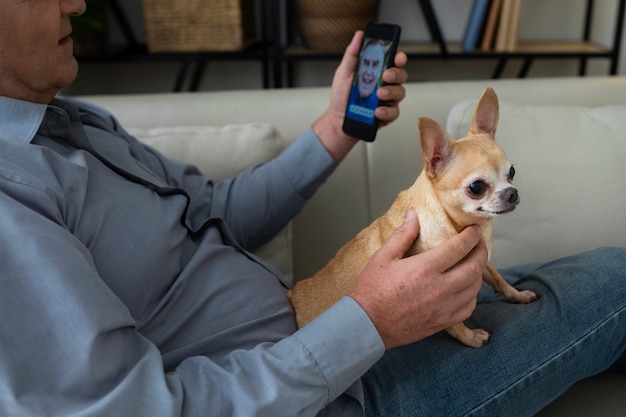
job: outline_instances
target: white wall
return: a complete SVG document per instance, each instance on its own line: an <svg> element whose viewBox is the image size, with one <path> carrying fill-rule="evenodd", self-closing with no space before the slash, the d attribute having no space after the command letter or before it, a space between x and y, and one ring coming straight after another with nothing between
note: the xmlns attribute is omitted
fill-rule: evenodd
<svg viewBox="0 0 626 417"><path fill-rule="evenodd" d="M134 92L168 91L172 88L179 64L171 63L149 63L83 64L76 83L63 92L70 94L121 93ZM585 0L524 0L520 22L520 39L577 40L582 34ZM465 79L489 78L496 65L496 61L470 60L432 61L415 58L410 61L408 68L412 80ZM207 64L201 88L207 90L221 90L262 87L260 62L256 61L212 61ZM416 0L381 0L379 20L397 23L403 27L403 41L422 41L430 38ZM445 39L458 42L463 35L472 0L433 0ZM337 61L303 61L296 65L296 85L309 86L329 84ZM597 0L593 36L594 41L609 45L612 41L617 0ZM537 77L565 75L577 75L577 64L576 60L536 60L528 76ZM143 25L141 7L141 0L127 0L119 2L127 12L138 38L143 41ZM588 73L594 75L608 74L608 60L589 60ZM516 75L520 61L511 60L503 76L512 78ZM622 49L619 70L619 74L626 74L626 42L622 42ZM113 26L110 36L113 43L119 43L122 38L118 30Z"/></svg>

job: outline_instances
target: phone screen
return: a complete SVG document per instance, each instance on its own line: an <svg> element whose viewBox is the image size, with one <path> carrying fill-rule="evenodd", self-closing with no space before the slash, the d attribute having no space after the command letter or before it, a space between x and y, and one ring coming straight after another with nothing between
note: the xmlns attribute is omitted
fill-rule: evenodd
<svg viewBox="0 0 626 417"><path fill-rule="evenodd" d="M382 83L382 73L387 67L390 56L389 52L393 41L374 38L365 38L359 55L359 59L350 94L346 117L370 125L374 125L375 120L374 111L378 107L379 101L377 97L377 91Z"/></svg>
<svg viewBox="0 0 626 417"><path fill-rule="evenodd" d="M398 25L388 24L369 24L366 28L359 53L358 60L348 100L343 127L344 132L354 137L368 141L374 141L378 127L378 121L375 115L375 110L380 104L377 95L378 88L383 85L382 75L385 69L392 65L396 52L401 30Z"/></svg>

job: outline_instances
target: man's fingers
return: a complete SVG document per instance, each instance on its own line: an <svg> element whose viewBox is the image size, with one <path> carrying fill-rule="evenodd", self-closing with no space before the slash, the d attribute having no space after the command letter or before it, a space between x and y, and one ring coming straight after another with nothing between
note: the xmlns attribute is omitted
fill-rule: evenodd
<svg viewBox="0 0 626 417"><path fill-rule="evenodd" d="M398 259L403 258L415 240L416 240L419 233L419 221L413 209L408 211L405 221L393 233L385 245L381 249L386 252L393 259Z"/></svg>
<svg viewBox="0 0 626 417"><path fill-rule="evenodd" d="M408 57L405 52L400 51L395 55L394 60L394 65L397 67L401 68L405 66L408 60Z"/></svg>
<svg viewBox="0 0 626 417"><path fill-rule="evenodd" d="M424 253L429 257L430 264L434 267L436 271L442 273L447 271L456 265L468 255L478 244L481 240L483 234L478 226L470 226L440 245Z"/></svg>
<svg viewBox="0 0 626 417"><path fill-rule="evenodd" d="M447 270L448 282L460 282L458 283L466 282L465 287L470 289L475 297L482 284L482 272L486 269L488 256L486 244L482 239L477 244L464 259L464 262L458 263L449 269ZM477 280L468 282L466 279L468 277L476 277Z"/></svg>

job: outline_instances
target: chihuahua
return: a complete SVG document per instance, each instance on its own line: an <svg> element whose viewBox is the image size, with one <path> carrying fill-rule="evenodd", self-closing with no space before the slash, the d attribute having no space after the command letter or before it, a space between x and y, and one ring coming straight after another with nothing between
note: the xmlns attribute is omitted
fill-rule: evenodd
<svg viewBox="0 0 626 417"><path fill-rule="evenodd" d="M492 236L492 220L495 216L513 211L520 201L517 189L511 185L516 171L494 139L499 115L498 99L493 89L487 88L480 97L468 135L456 141L435 121L429 118L419 118L418 125L425 167L412 186L399 194L389 210L340 249L336 255L326 266L313 276L297 283L287 294L295 312L298 327L302 327L350 292L358 276L374 252L380 248L402 222L410 209L414 210L420 219L420 232L406 256L417 254L435 247L470 225L480 225L490 258L493 249ZM537 300L538 296L533 291L519 291L506 282L490 262L483 273L483 278L496 292L501 293L512 303L529 303ZM488 343L491 333L482 329L470 330L462 322L445 329L454 337L465 345L478 348Z"/></svg>

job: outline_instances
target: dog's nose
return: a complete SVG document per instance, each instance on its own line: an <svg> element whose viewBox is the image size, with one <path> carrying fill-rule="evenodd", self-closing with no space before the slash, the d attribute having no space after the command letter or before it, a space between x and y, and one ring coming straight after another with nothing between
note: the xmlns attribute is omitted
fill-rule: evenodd
<svg viewBox="0 0 626 417"><path fill-rule="evenodd" d="M519 202L519 197L517 189L512 187L505 190L505 201L506 201L511 204L518 204Z"/></svg>

